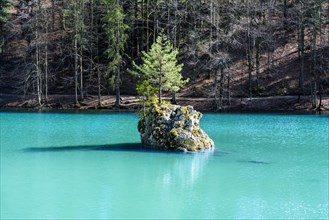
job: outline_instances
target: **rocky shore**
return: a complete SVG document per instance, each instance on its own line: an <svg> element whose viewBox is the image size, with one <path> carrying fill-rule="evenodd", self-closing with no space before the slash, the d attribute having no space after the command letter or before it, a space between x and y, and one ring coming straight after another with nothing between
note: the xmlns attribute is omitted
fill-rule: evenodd
<svg viewBox="0 0 329 220"><path fill-rule="evenodd" d="M102 109L111 111L115 111L115 96L101 96L101 105L99 105L98 98L97 96L86 96L84 100L80 101L79 105L75 105L75 99L73 95L49 95L48 101L40 106L35 100L35 97L31 96L27 96L25 97L17 95L0 94L0 109L5 110L97 110ZM296 113L319 113L312 105L312 96L302 96L298 103L298 96L273 96L271 97L243 98L231 98L231 105L223 108L220 112L273 112ZM217 112L214 99L202 97L198 98L190 97L177 97L177 103L183 106L190 105L196 110L204 112ZM126 111L137 111L140 107L138 98L134 96L123 95L121 101L121 110ZM322 100L323 106L320 112L328 114L329 112L329 96L324 96Z"/></svg>

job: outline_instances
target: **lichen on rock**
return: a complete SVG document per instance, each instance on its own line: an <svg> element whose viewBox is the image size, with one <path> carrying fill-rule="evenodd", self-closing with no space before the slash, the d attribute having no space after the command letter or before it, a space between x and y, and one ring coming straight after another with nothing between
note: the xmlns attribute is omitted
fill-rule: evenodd
<svg viewBox="0 0 329 220"><path fill-rule="evenodd" d="M151 107L146 108L138 123L138 129L141 135L142 144L147 147L157 149L163 150L186 151L197 151L210 150L214 149L214 143L204 131L199 126L199 122L202 116L200 112L194 110L192 106L183 106L168 104L163 104L161 105L154 105Z"/></svg>

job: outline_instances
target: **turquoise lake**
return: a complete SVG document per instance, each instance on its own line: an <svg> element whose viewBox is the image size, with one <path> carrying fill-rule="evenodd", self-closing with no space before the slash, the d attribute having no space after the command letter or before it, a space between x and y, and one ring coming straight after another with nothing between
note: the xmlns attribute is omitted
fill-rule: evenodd
<svg viewBox="0 0 329 220"><path fill-rule="evenodd" d="M205 114L201 120L201 126L215 142L216 150L211 153L195 153L191 154L162 152L143 149L140 144L139 134L136 129L137 115L132 113L87 114L51 113L27 113L1 112L1 158L0 219L129 219L133 218L144 219L328 219L328 179L329 117L312 115L254 114Z"/></svg>

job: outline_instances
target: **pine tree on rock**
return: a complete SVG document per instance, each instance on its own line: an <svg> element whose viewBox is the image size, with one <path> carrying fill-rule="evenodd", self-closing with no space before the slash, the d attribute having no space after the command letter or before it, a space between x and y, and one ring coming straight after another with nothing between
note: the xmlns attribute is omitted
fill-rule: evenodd
<svg viewBox="0 0 329 220"><path fill-rule="evenodd" d="M139 76L141 80L139 84L140 85L137 90L141 94L145 93L144 89L150 91L150 86L156 89L158 94L158 103L162 103L162 92L165 91L176 92L189 81L188 80L184 80L181 74L183 64L178 64L177 61L178 50L173 48L173 46L165 35L161 33L151 47L150 51L146 52L142 52L143 57L142 58L143 63L139 65L134 64L136 71L131 72Z"/></svg>

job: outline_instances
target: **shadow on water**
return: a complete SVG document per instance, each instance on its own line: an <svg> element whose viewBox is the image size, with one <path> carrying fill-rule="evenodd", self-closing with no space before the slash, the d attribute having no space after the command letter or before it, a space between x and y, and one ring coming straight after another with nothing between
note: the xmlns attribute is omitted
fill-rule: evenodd
<svg viewBox="0 0 329 220"><path fill-rule="evenodd" d="M213 151L194 153L189 153L170 151L165 151L155 150L143 147L143 145L139 143L117 143L119 144L97 145L74 146L44 147L40 147L24 148L19 151L21 152L31 154L43 154L45 155L51 153L57 154L63 152L67 152L72 154L80 152L87 152L85 153L101 151L105 153L118 152L127 152L146 154L151 153L160 155L166 155L171 154L174 156L170 156L164 159L159 159L159 163L152 165L153 169L155 169L154 175L156 175L156 180L158 181L157 188L160 187L167 191L177 186L177 181L181 182L183 187L193 185L201 179L203 171L207 165L209 160L213 156ZM145 161L151 161L147 158L151 158L146 156ZM84 159L76 162L84 163ZM174 155L179 155L178 157Z"/></svg>
<svg viewBox="0 0 329 220"><path fill-rule="evenodd" d="M214 154L213 152L213 156L218 157L222 157L226 155L230 154L230 152L223 151L215 149Z"/></svg>
<svg viewBox="0 0 329 220"><path fill-rule="evenodd" d="M71 146L49 147L37 147L27 148L21 149L21 151L29 153L39 153L54 152L87 151L113 151L128 152L149 153L164 153L169 154L167 153L178 154L187 154L183 152L173 151L163 151L154 149L146 148L140 143L117 143L119 144L97 145L91 145Z"/></svg>
<svg viewBox="0 0 329 220"><path fill-rule="evenodd" d="M260 165L267 165L270 163L261 161L249 160L239 160L236 162L243 163L251 164Z"/></svg>
<svg viewBox="0 0 329 220"><path fill-rule="evenodd" d="M125 152L148 153L181 154L194 154L196 153L189 152L167 151L163 151L154 149L146 148L140 143L117 143L119 144L97 145L92 145L72 146L50 147L39 147L25 148L20 150L27 153L36 153L59 152L64 152L85 151L110 151ZM237 162L242 163L260 165L268 165L268 162L252 160L237 160ZM206 153L211 153L212 156L218 157L222 157L231 153L223 151L216 150Z"/></svg>
<svg viewBox="0 0 329 220"><path fill-rule="evenodd" d="M120 151L141 152L153 152L153 153L158 152L160 152L155 150L144 148L142 144L138 143L120 143L118 144L98 145L90 145L70 146L50 147L38 147L26 148L22 149L22 151L30 153L54 152L60 152L79 151Z"/></svg>

